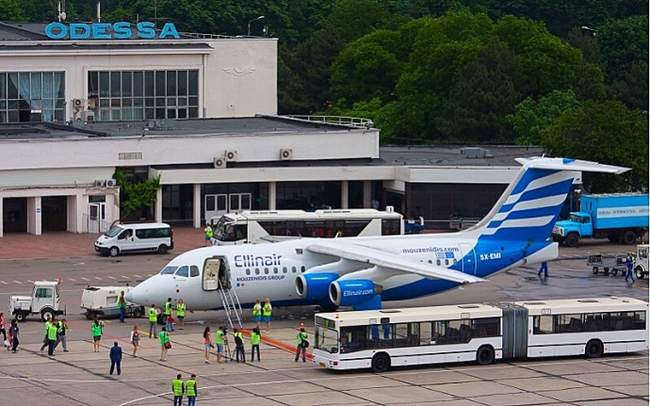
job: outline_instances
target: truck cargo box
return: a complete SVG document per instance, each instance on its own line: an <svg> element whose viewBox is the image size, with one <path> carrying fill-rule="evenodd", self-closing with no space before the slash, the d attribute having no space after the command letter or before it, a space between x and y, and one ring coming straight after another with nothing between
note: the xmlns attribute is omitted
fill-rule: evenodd
<svg viewBox="0 0 650 406"><path fill-rule="evenodd" d="M649 211L648 206L648 194L634 193L619 193L615 194L582 195L580 199L581 212L585 212L591 215L594 230L616 229L627 228L647 228Z"/></svg>

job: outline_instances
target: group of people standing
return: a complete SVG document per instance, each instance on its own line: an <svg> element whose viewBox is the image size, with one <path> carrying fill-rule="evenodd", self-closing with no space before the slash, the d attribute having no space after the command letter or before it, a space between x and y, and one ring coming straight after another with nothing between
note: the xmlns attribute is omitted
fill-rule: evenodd
<svg viewBox="0 0 650 406"><path fill-rule="evenodd" d="M66 334L69 329L66 319L56 320L55 316L48 317L44 324L44 335L43 344L40 349L41 353L46 347L48 350L48 357L55 357L54 353L60 342L62 344L64 352L68 352L67 343L67 336Z"/></svg>
<svg viewBox="0 0 650 406"><path fill-rule="evenodd" d="M5 347L8 351L10 350L16 354L19 343L19 329L17 321L15 319L11 320L10 325L8 329L5 325L5 321L4 314L0 311L0 334L2 334Z"/></svg>

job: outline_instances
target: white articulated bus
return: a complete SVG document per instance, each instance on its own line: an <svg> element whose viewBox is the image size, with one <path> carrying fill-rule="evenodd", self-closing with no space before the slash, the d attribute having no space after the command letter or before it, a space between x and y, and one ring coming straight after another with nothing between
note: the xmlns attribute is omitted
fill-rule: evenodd
<svg viewBox="0 0 650 406"><path fill-rule="evenodd" d="M340 237L394 235L404 234L404 228L402 215L396 212L389 206L386 211L380 211L373 209L331 209L308 212L301 210L280 210L246 211L236 214L227 214L209 219L214 231L214 237L218 245L230 245L248 243L258 243L271 242L289 238L304 237L321 237L325 238Z"/></svg>
<svg viewBox="0 0 650 406"><path fill-rule="evenodd" d="M593 358L609 353L639 352L648 349L648 302L630 298L607 297L609 298L552 300L492 304L471 304L383 310L322 313L315 315L315 340L313 353L316 366L340 370L370 368L376 372L383 372L391 367L440 363L476 361L480 364L489 364L498 359L517 359L541 357L580 355Z"/></svg>

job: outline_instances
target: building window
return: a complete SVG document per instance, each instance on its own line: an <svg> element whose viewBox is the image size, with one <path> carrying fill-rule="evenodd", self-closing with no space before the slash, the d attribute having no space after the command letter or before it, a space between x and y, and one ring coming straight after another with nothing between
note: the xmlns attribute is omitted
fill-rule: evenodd
<svg viewBox="0 0 650 406"><path fill-rule="evenodd" d="M55 121L65 121L65 72L0 72L0 122Z"/></svg>
<svg viewBox="0 0 650 406"><path fill-rule="evenodd" d="M96 121L135 121L155 119L180 119L197 118L199 113L198 70L169 70L165 71L90 71L88 79L88 109L94 111Z"/></svg>

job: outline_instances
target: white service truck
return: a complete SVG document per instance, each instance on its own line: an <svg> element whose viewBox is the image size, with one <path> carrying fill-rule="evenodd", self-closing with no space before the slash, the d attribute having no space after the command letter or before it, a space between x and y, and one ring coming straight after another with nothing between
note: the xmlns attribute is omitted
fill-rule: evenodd
<svg viewBox="0 0 650 406"><path fill-rule="evenodd" d="M43 322L47 319L58 315L65 314L65 309L61 309L60 293L58 289L59 281L35 281L31 296L10 296L10 313L19 321L24 321L28 316L38 314Z"/></svg>
<svg viewBox="0 0 650 406"><path fill-rule="evenodd" d="M634 265L634 270L637 278L642 279L648 274L649 270L649 244L637 245L637 252Z"/></svg>
<svg viewBox="0 0 650 406"><path fill-rule="evenodd" d="M85 313L86 318L91 320L96 317L101 318L119 317L119 312L118 299L123 290L125 294L132 288L127 286L123 287L115 286L88 286L82 291L81 308ZM126 302L126 316L138 318L143 316L145 310L143 306L130 302Z"/></svg>

